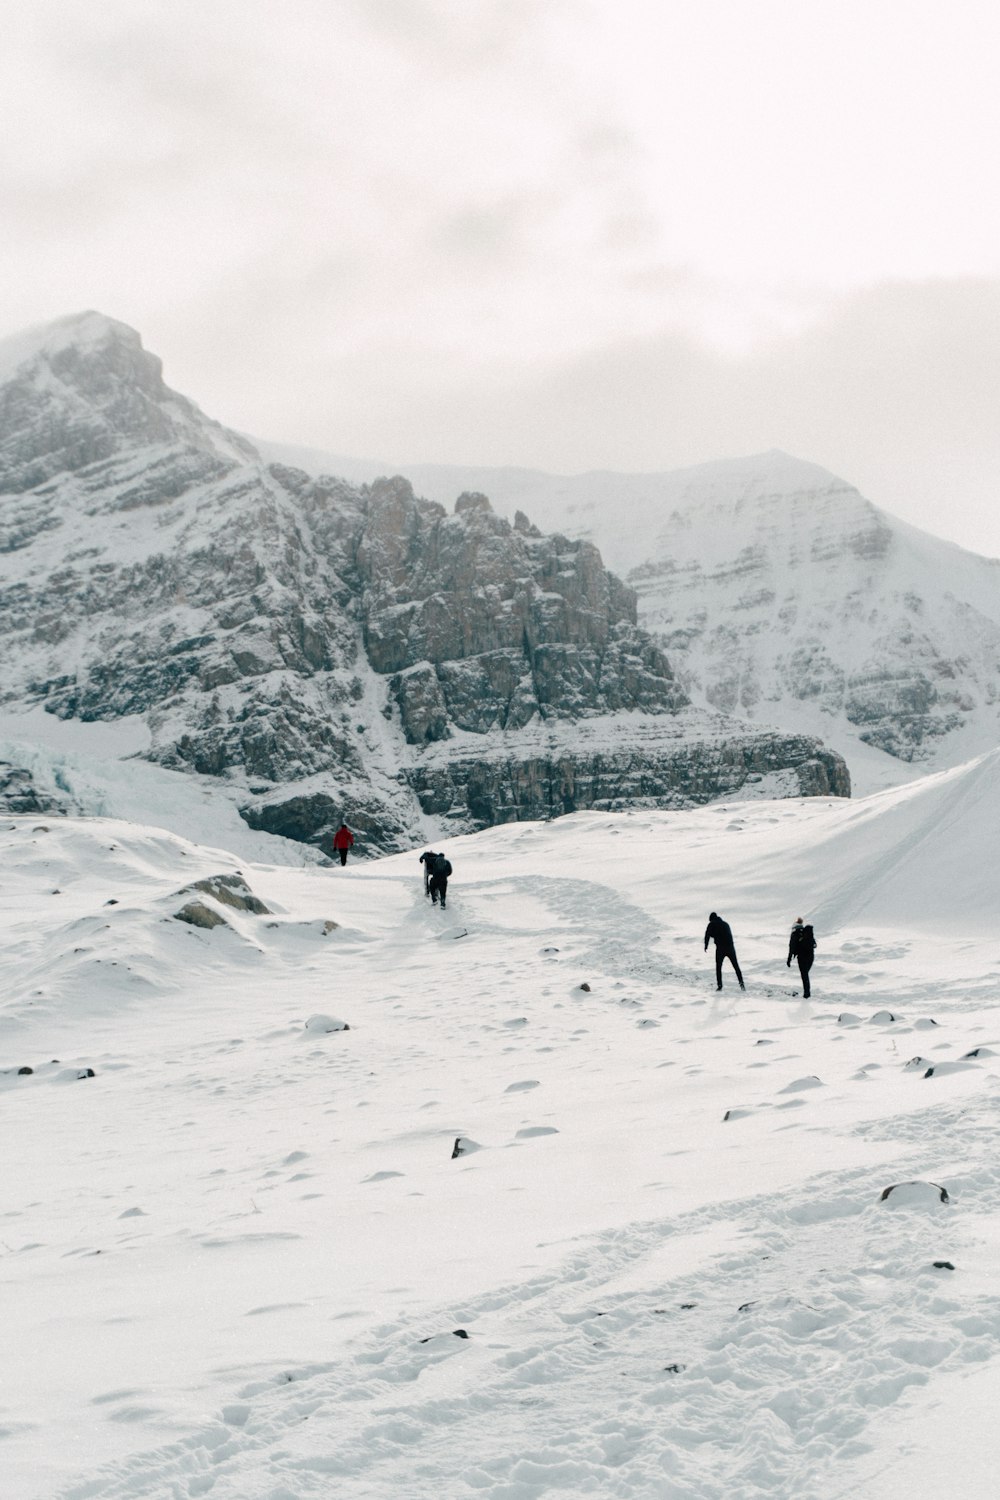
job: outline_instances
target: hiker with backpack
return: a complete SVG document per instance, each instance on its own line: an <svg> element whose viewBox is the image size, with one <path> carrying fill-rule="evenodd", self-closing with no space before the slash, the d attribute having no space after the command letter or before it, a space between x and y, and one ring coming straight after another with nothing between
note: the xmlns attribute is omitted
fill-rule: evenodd
<svg viewBox="0 0 1000 1500"><path fill-rule="evenodd" d="M354 844L354 835L343 821L335 834L333 840L333 848L336 854L339 854L341 867L346 867L348 851Z"/></svg>
<svg viewBox="0 0 1000 1500"><path fill-rule="evenodd" d="M785 966L790 967L792 958L796 957L803 986L803 998L810 998L811 992L809 973L817 946L812 925L803 923L802 917L797 917L790 934L788 956Z"/></svg>
<svg viewBox="0 0 1000 1500"><path fill-rule="evenodd" d="M439 900L442 911L446 906L446 899L448 879L452 873L452 865L443 853L436 853L429 865L430 873L428 886L432 904L437 905Z"/></svg>
<svg viewBox="0 0 1000 1500"><path fill-rule="evenodd" d="M430 887L431 869L433 862L439 858L439 855L435 852L427 850L419 858L419 863L423 866L424 880L424 888L425 896L430 896Z"/></svg>
<svg viewBox="0 0 1000 1500"><path fill-rule="evenodd" d="M717 990L722 991L722 963L727 957L734 968L741 991L746 988L736 955L732 929L717 913L711 912L704 939L704 947L707 952L710 937L715 943L715 955Z"/></svg>

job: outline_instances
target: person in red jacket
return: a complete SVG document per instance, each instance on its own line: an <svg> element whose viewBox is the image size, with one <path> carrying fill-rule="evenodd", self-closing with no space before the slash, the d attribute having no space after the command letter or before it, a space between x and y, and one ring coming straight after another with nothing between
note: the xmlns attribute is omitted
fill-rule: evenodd
<svg viewBox="0 0 1000 1500"><path fill-rule="evenodd" d="M334 835L333 844L334 851L339 852L341 867L346 866L348 851L354 844L354 836L346 824L342 823Z"/></svg>

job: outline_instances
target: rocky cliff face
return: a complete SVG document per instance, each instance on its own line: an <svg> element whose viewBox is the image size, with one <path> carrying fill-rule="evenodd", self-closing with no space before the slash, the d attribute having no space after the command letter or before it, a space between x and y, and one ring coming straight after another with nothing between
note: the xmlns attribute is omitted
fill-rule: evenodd
<svg viewBox="0 0 1000 1500"><path fill-rule="evenodd" d="M850 485L814 465L774 452L667 474L629 475L599 473L563 478L525 472L418 468L408 471L432 498L465 483L487 484L499 511L525 506L540 525L591 541L638 592L638 621L660 644L693 702L756 723L822 736L876 785L958 763L995 745L1000 735L1000 564L918 531L880 510Z"/></svg>
<svg viewBox="0 0 1000 1500"><path fill-rule="evenodd" d="M243 787L245 818L255 826L316 842L346 814L371 848L408 847L441 823L462 830L513 817L548 816L576 807L701 800L736 790L753 776L789 773L789 789L848 794L844 767L803 737L734 733L731 723L694 716L661 648L636 624L636 594L604 568L599 551L585 540L543 535L522 516L508 523L478 494L462 494L451 514L397 478L358 487L262 460L250 444L212 422L163 384L159 363L127 327L89 313L0 349L0 628L8 665L0 691L7 707L40 705L63 718L114 720L139 714L150 727L149 757L164 766ZM582 753L573 741L584 724L603 740Z"/></svg>

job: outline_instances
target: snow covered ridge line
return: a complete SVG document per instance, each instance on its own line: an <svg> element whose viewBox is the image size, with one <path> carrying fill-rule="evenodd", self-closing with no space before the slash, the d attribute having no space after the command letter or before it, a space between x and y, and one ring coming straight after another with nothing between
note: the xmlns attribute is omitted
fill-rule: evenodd
<svg viewBox="0 0 1000 1500"><path fill-rule="evenodd" d="M520 512L509 523L478 492L459 495L451 514L397 477L359 488L272 462L164 385L160 363L126 326L89 313L34 334L14 349L0 393L0 636L8 665L4 705L12 712L41 708L65 721L143 721L148 737L140 753L163 768L212 780L237 800L251 828L319 845L348 813L367 853L411 847L436 830L466 831L510 819L549 817L588 806L683 806L762 785L798 795L850 793L847 768L814 737L752 728L723 715L688 720L688 696L662 649L636 622L636 594L608 570L589 541L543 534ZM593 721L613 743L585 749L575 739ZM541 729L558 734L558 755L535 749ZM434 747L468 748L442 762Z"/></svg>

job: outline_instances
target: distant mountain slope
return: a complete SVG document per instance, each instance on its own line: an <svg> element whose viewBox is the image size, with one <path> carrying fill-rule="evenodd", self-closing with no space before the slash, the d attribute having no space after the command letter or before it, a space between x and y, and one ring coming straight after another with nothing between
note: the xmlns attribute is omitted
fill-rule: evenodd
<svg viewBox="0 0 1000 1500"><path fill-rule="evenodd" d="M928 535L885 513L828 471L778 452L664 474L640 475L593 473L566 479L528 471L410 467L405 470L420 492L438 500L471 483L487 492L500 510L527 509L542 528L591 541L639 594L639 620L663 643L680 680L695 702L794 731L821 735L874 785L904 778L917 770L957 764L1000 740L1000 564Z"/></svg>
<svg viewBox="0 0 1000 1500"><path fill-rule="evenodd" d="M8 713L39 706L68 720L143 719L149 734L144 756L167 768L224 780L251 826L316 842L347 813L372 849L410 846L442 828L460 830L590 806L681 805L763 784L795 794L850 791L844 764L809 737L748 729L718 712L693 711L661 648L636 625L636 600L586 540L546 536L522 516L511 525L474 492L460 496L451 515L398 478L360 487L265 460L249 441L222 428L163 383L161 365L127 326L89 312L0 345L0 635L7 664L0 699ZM14 795L23 800L25 787L7 750Z"/></svg>

